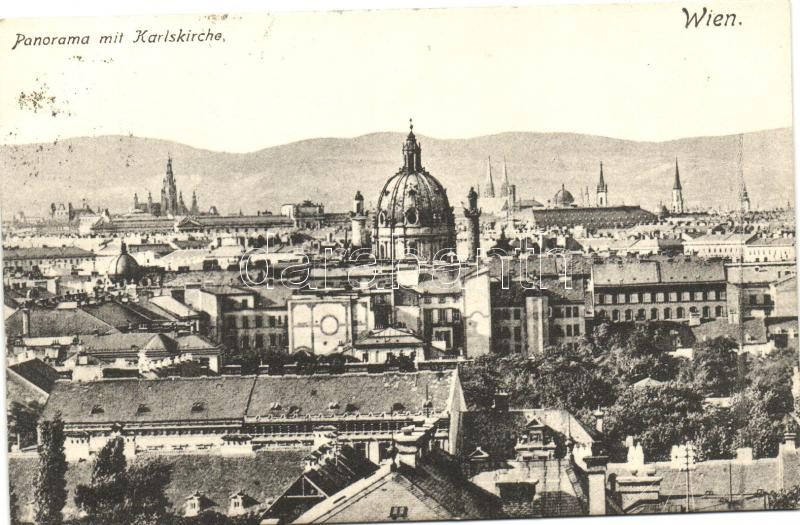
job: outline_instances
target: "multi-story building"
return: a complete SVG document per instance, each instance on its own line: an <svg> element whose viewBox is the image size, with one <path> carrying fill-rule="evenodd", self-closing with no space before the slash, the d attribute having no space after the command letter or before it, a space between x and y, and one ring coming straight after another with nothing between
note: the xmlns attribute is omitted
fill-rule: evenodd
<svg viewBox="0 0 800 525"><path fill-rule="evenodd" d="M119 434L124 438L126 455L191 452L227 455L249 455L261 450L311 447L315 443L317 428L334 428L342 442L348 444L376 463L390 457L393 435L420 418L431 421L438 446L453 453L458 441L460 414L466 408L457 371L293 376L235 376L157 379L148 380L120 379L77 383L58 381L53 388L42 416L43 421L60 414L65 426L65 452L68 461L86 460L98 452L108 440Z"/></svg>
<svg viewBox="0 0 800 525"><path fill-rule="evenodd" d="M669 320L680 321L697 321L725 317L727 313L727 287L724 264L720 261L706 261L682 257L673 259L665 258L650 260L620 260L597 263L593 265L591 286L593 293L595 318L616 321Z"/></svg>
<svg viewBox="0 0 800 525"><path fill-rule="evenodd" d="M77 247L67 246L63 247L17 248L3 248L3 273L7 275L17 271L28 272L37 269L42 272L64 273L68 274L82 265L93 262L96 257L94 253Z"/></svg>

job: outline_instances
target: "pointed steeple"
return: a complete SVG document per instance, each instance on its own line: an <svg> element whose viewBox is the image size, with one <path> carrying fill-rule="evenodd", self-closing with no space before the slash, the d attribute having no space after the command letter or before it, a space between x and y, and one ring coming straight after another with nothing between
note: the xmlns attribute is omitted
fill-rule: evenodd
<svg viewBox="0 0 800 525"><path fill-rule="evenodd" d="M486 198L495 198L495 191L492 172L491 158L489 155L487 163L488 164L487 173L487 178L483 196Z"/></svg>
<svg viewBox="0 0 800 525"><path fill-rule="evenodd" d="M507 195L510 189L510 183L508 175L507 164L505 155L503 158L503 180L501 188L501 195Z"/></svg>
<svg viewBox="0 0 800 525"><path fill-rule="evenodd" d="M678 160L676 156L675 163L675 177L674 181L673 190L682 190L679 173L679 171Z"/></svg>
<svg viewBox="0 0 800 525"><path fill-rule="evenodd" d="M191 213L192 215L196 215L199 213L199 209L196 192L194 189L192 193Z"/></svg>
<svg viewBox="0 0 800 525"><path fill-rule="evenodd" d="M597 187L597 192L605 192L606 190L606 185L604 179L603 163L601 160L600 164L600 168L599 181Z"/></svg>

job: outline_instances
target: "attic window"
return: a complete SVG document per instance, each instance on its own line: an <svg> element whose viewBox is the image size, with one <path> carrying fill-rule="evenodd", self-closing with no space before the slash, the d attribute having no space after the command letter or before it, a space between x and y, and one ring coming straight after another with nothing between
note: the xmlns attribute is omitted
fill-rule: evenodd
<svg viewBox="0 0 800 525"><path fill-rule="evenodd" d="M300 410L300 407L298 406L291 406L288 412L289 415L294 415L299 414Z"/></svg>
<svg viewBox="0 0 800 525"><path fill-rule="evenodd" d="M104 408L99 405L94 405L91 410L90 412L92 415L96 414L100 414L104 413Z"/></svg>
<svg viewBox="0 0 800 525"><path fill-rule="evenodd" d="M276 402L273 402L270 406L270 410L281 410L282 407L281 407L280 403Z"/></svg>
<svg viewBox="0 0 800 525"><path fill-rule="evenodd" d="M136 413L137 415L141 415L147 413L151 411L149 407L145 404L140 404L137 409Z"/></svg>
<svg viewBox="0 0 800 525"><path fill-rule="evenodd" d="M392 412L404 412L405 410L405 406L401 403L397 402L392 405Z"/></svg>
<svg viewBox="0 0 800 525"><path fill-rule="evenodd" d="M392 506L390 510L389 517L390 519L395 520L400 519L404 519L408 517L408 506Z"/></svg>
<svg viewBox="0 0 800 525"><path fill-rule="evenodd" d="M433 407L433 404L431 400L426 400L423 404L423 408L430 409Z"/></svg>
<svg viewBox="0 0 800 525"><path fill-rule="evenodd" d="M328 408L331 409L338 409L340 406L338 402L337 401L333 401L328 404Z"/></svg>
<svg viewBox="0 0 800 525"><path fill-rule="evenodd" d="M349 413L353 413L358 411L358 407L355 404L349 403L345 405L345 412Z"/></svg>
<svg viewBox="0 0 800 525"><path fill-rule="evenodd" d="M196 402L192 405L191 412L194 413L202 412L206 410L206 406L204 402L200 401Z"/></svg>

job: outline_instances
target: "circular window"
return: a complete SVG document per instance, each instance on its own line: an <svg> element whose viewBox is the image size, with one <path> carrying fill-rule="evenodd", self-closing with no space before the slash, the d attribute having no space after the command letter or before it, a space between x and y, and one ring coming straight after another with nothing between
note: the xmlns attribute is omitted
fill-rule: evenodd
<svg viewBox="0 0 800 525"><path fill-rule="evenodd" d="M414 207L410 208L406 211L406 222L409 224L416 224L418 220L417 210Z"/></svg>
<svg viewBox="0 0 800 525"><path fill-rule="evenodd" d="M320 329L324 335L333 335L337 333L339 329L339 322L334 316L330 315L326 315L321 319L320 324Z"/></svg>
<svg viewBox="0 0 800 525"><path fill-rule="evenodd" d="M381 212L379 215L379 223L382 225L386 223L386 217L384 212Z"/></svg>

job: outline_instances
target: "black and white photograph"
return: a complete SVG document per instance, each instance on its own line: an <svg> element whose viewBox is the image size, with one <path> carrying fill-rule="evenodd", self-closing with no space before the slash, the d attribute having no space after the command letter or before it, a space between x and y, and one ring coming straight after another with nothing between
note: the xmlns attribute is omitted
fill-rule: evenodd
<svg viewBox="0 0 800 525"><path fill-rule="evenodd" d="M6 519L16 525L266 525L497 520L582 517L635 524L658 516L800 509L800 359L798 333L791 3L787 0L690 1L554 5L291 9L185 14L0 17L0 201L5 359Z"/></svg>

